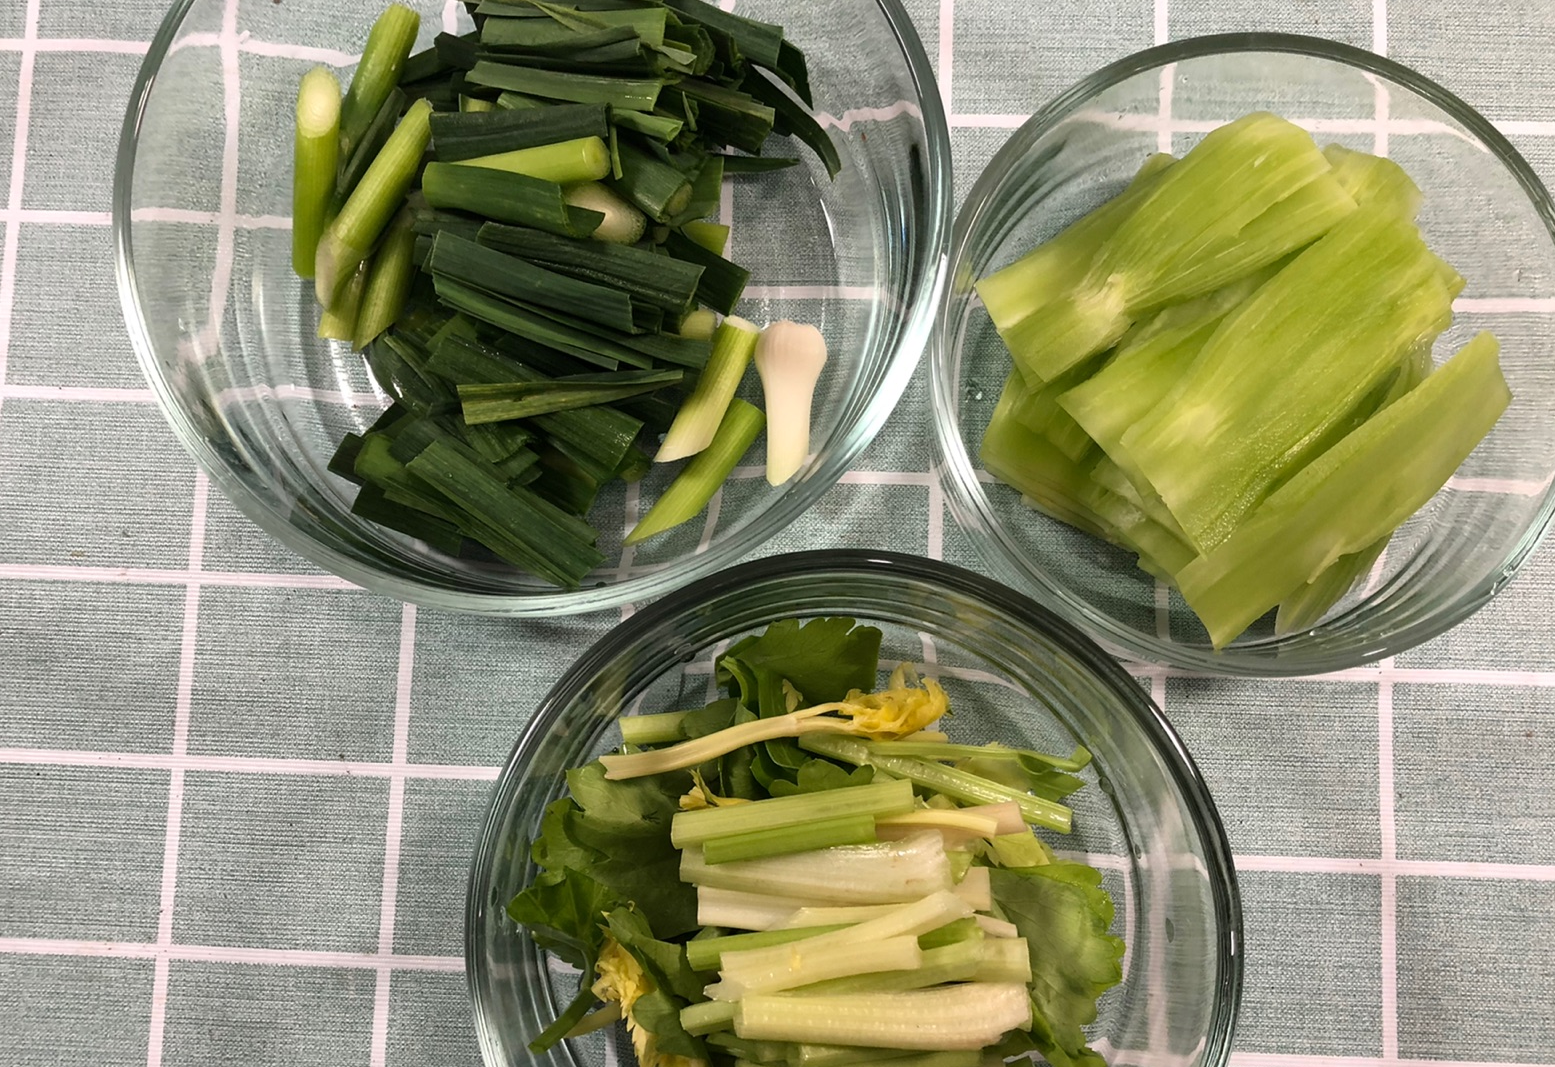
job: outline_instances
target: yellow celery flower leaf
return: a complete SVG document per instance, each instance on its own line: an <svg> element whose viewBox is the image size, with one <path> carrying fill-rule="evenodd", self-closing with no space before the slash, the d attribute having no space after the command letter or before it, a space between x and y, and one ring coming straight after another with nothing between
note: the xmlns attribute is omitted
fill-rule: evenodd
<svg viewBox="0 0 1555 1067"><path fill-rule="evenodd" d="M904 663L896 668L888 680L886 688L869 694L853 691L835 710L851 718L850 732L866 735L876 739L897 739L924 729L949 713L948 698L937 682L931 678L920 681L912 666Z"/></svg>
<svg viewBox="0 0 1555 1067"><path fill-rule="evenodd" d="M602 1001L619 1003L639 1067L705 1067L703 1061L680 1055L663 1052L658 1048L656 1035L638 1023L631 1010L641 997L655 991L655 985L635 957L607 932L595 966L598 977L591 987L592 993Z"/></svg>

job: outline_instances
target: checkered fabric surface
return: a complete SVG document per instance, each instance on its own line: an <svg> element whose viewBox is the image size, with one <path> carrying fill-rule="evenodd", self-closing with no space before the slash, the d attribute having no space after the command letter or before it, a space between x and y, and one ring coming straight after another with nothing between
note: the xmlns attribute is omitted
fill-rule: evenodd
<svg viewBox="0 0 1555 1067"><path fill-rule="evenodd" d="M277 548L209 487L165 426L132 360L112 277L108 206L113 149L129 86L162 13L161 0L89 5L52 0L0 0L0 897L0 1065L478 1064L462 978L462 891L471 842L490 784L530 708L575 654L619 621L615 615L518 624L419 611L352 588ZM1246 990L1235 1067L1389 1067L1430 1063L1555 1064L1555 551L1546 549L1493 605L1448 635L1393 661L1323 679L1266 683L1189 678L1141 667L1136 671L1185 736L1217 796L1236 854L1246 906ZM1258 28L1315 33L1385 52L1443 81L1495 119L1548 180L1555 180L1555 7L1547 0L1490 0L1469 10L1437 0L1051 0L1034 8L999 0L908 0L951 113L958 199L1009 132L1050 95L1098 65L1150 44L1199 33ZM889 430L812 512L763 551L868 544L975 565L930 476L921 373ZM302 55L297 43L267 37L271 0L237 0L222 40L246 56ZM518 630L529 655L509 655Z"/></svg>

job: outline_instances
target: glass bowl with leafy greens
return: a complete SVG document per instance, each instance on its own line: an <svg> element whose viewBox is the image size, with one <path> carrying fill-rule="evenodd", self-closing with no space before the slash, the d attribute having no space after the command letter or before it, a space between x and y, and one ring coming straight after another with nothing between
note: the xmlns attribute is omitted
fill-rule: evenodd
<svg viewBox="0 0 1555 1067"><path fill-rule="evenodd" d="M236 508L292 551L360 586L424 605L497 615L538 616L597 610L652 598L737 560L795 519L836 481L889 417L925 346L942 277L950 214L949 139L928 59L899 0L812 3L748 0L736 15L701 0L552 5L533 0L352 0L324 5L177 0L148 50L123 127L113 196L117 265L128 330L143 371L175 433ZM786 321L818 328L823 354L805 329L752 354L756 329Z"/></svg>
<svg viewBox="0 0 1555 1067"><path fill-rule="evenodd" d="M959 214L952 240L952 277L930 355L935 432L947 503L990 573L1048 604L1108 646L1136 659L1222 675L1296 675L1342 670L1400 653L1440 634L1485 604L1521 570L1555 517L1555 379L1549 374L1555 343L1555 204L1534 171L1496 127L1446 89L1385 57L1329 41L1274 33L1195 38L1140 52L1094 73L1052 101L1011 136L978 179Z"/></svg>
<svg viewBox="0 0 1555 1067"><path fill-rule="evenodd" d="M993 1054L1039 1053L1054 1064L1223 1066L1229 1057L1241 986L1241 912L1229 847L1212 801L1181 740L1141 687L1068 623L999 584L944 563L885 553L830 551L770 557L689 586L635 615L581 656L536 709L500 776L480 834L466 898L466 961L479 1039L487 1065L672 1064L917 1062L980 1067Z"/></svg>

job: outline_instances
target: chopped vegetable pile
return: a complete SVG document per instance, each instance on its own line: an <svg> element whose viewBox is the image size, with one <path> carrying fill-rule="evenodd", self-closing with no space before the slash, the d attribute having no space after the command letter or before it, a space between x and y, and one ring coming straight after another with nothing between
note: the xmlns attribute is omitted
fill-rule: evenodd
<svg viewBox="0 0 1555 1067"><path fill-rule="evenodd" d="M1255 113L1213 131L1180 160L1154 155L1124 192L976 287L1015 364L979 449L985 468L1047 514L1134 552L1144 570L1176 586L1221 649L1276 606L1279 634L1314 626L1377 561L1394 531L1434 495L1487 434L1510 402L1494 335L1481 333L1439 369L1433 369L1432 343L1452 323L1452 303L1465 280L1428 249L1414 221L1423 195L1397 163L1335 145L1321 150L1305 131L1269 113Z"/></svg>
<svg viewBox="0 0 1555 1067"><path fill-rule="evenodd" d="M570 795L549 804L530 854L541 870L507 910L544 947L582 969L581 988L569 1007L530 1044L534 1051L624 1020L641 1067L744 1067L749 1064L834 1067L888 1060L897 1067L983 1067L1035 1050L1056 1067L1103 1067L1081 1028L1096 1020L1099 995L1121 980L1122 941L1109 934L1114 908L1095 868L1057 858L1031 827L1068 832L1072 813L1062 800L1081 787L1088 751L1060 757L994 744L952 743L937 727L950 710L944 690L903 664L876 690L881 632L843 617L780 622L729 647L715 668L729 695L703 708L622 718L623 750L566 773Z"/></svg>
<svg viewBox="0 0 1555 1067"><path fill-rule="evenodd" d="M465 0L478 28L411 55L421 19L396 2L375 21L345 97L333 73L318 67L301 80L296 115L293 266L313 282L322 312L318 334L365 350L372 375L395 403L364 435L347 434L329 468L359 486L354 513L455 555L496 558L570 589L604 561L587 516L603 485L640 480L653 463L689 460L625 540L628 545L675 527L701 511L771 419L768 480L777 485L796 475L807 457L811 397L826 349L815 333L802 356L759 359L768 414L735 397L763 331L733 314L750 274L724 256L729 229L713 222L726 175L767 173L799 160L761 155L771 134L794 135L836 176L841 157L813 117L805 58L776 25L736 16L702 0Z"/></svg>

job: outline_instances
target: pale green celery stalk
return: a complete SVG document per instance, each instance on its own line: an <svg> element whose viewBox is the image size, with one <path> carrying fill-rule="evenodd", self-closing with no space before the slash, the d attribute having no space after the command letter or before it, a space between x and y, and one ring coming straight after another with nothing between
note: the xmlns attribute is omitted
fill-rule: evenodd
<svg viewBox="0 0 1555 1067"><path fill-rule="evenodd" d="M680 229L690 239L719 257L724 255L731 229L729 226L700 220L692 220L683 224Z"/></svg>
<svg viewBox="0 0 1555 1067"><path fill-rule="evenodd" d="M1003 938L988 937L977 943L979 954L979 961L972 977L973 981L994 982L1017 982L1028 985L1032 979L1030 954L1026 939L1018 937Z"/></svg>
<svg viewBox="0 0 1555 1067"><path fill-rule="evenodd" d="M1343 556L1281 603L1276 617L1275 634L1283 635L1308 629L1321 620L1358 580L1368 575L1391 539L1391 533L1359 552ZM1379 406L1380 411L1406 394L1428 376L1432 369L1431 344L1421 344L1411 351L1402 362L1397 377Z"/></svg>
<svg viewBox="0 0 1555 1067"><path fill-rule="evenodd" d="M711 838L801 826L812 821L830 819L849 814L876 816L901 814L913 810L914 802L911 784L904 781L891 781L833 790L760 800L745 804L675 813L671 825L671 844L678 849L703 843Z"/></svg>
<svg viewBox="0 0 1555 1067"><path fill-rule="evenodd" d="M1099 489L1113 493L1145 514L1151 520L1184 545L1189 544L1189 539L1165 504L1148 484L1142 487L1136 485L1128 473L1110 458L1103 456L1091 467L1089 472L1092 483ZM1086 495L1085 500L1090 503L1091 498ZM1117 450L1122 451L1120 444Z"/></svg>
<svg viewBox="0 0 1555 1067"><path fill-rule="evenodd" d="M1481 334L1413 390L1366 422L1275 492L1214 552L1194 562L1179 574L1181 593L1205 625L1216 648L1224 647L1260 616L1346 554L1358 552L1389 534L1436 493L1495 423L1511 399L1498 362L1499 347L1493 335Z"/></svg>
<svg viewBox="0 0 1555 1067"><path fill-rule="evenodd" d="M1073 417L1086 434L1110 455L1126 431L1147 413L1175 386L1225 317L1252 296L1275 272L1269 268L1200 298L1161 311L1138 324L1119 345L1113 357L1093 375L1061 392L1056 399L1059 406Z"/></svg>
<svg viewBox="0 0 1555 1067"><path fill-rule="evenodd" d="M1013 801L1020 805L1023 818L1030 824L1043 826L1061 833L1070 833L1073 812L1067 807L1011 788L970 773L912 757L893 756L874 749L871 743L856 738L821 734L807 734L800 737L801 748L853 764L873 766L964 803L989 804Z"/></svg>
<svg viewBox="0 0 1555 1067"><path fill-rule="evenodd" d="M628 716L616 720L625 745L639 746L683 741L681 726L690 711L676 711L655 714Z"/></svg>
<svg viewBox="0 0 1555 1067"><path fill-rule="evenodd" d="M341 156L347 158L398 82L403 65L410 52L420 28L420 16L404 4L394 3L384 10L373 25L341 108L340 121Z"/></svg>
<svg viewBox="0 0 1555 1067"><path fill-rule="evenodd" d="M370 260L359 265L331 304L321 314L317 334L318 338L353 342L362 301L371 267Z"/></svg>
<svg viewBox="0 0 1555 1067"><path fill-rule="evenodd" d="M373 255L353 333L353 348L360 352L394 323L404 309L415 269L413 260L416 235L409 212L403 210L391 225L378 249Z"/></svg>
<svg viewBox="0 0 1555 1067"><path fill-rule="evenodd" d="M390 220L401 207L407 190L414 179L430 139L429 117L432 107L424 98L412 104L321 239L316 260L316 293L321 304L329 306L339 284L366 258Z"/></svg>
<svg viewBox="0 0 1555 1067"><path fill-rule="evenodd" d="M1000 828L1000 818L991 814L978 814L970 810L943 811L928 809L876 820L876 830L883 839L925 829L934 829L946 837L947 843L975 838L985 838L996 835ZM1019 808L1011 803L1009 808L1015 821L1020 822Z"/></svg>
<svg viewBox="0 0 1555 1067"><path fill-rule="evenodd" d="M745 1041L736 1037L729 1031L720 1031L707 1035L708 1044L737 1057L738 1061L765 1064L786 1064L791 1055L797 1054L797 1046L786 1042Z"/></svg>
<svg viewBox="0 0 1555 1067"><path fill-rule="evenodd" d="M623 539L623 544L634 544L686 522L701 512L727 480L740 460L747 452L765 427L765 415L761 410L738 398L731 398L710 443L696 454L638 523ZM698 382L698 390L708 376L705 370ZM776 718L758 722L778 722Z"/></svg>
<svg viewBox="0 0 1555 1067"><path fill-rule="evenodd" d="M296 105L294 150L292 249L293 270L303 279L314 278L317 245L326 226L329 206L333 195L339 161L339 125L341 105L340 86L333 73L323 67L314 67L301 78Z"/></svg>
<svg viewBox="0 0 1555 1067"><path fill-rule="evenodd" d="M1113 458L1136 483L1146 482L1166 504L1197 552L1213 551L1281 479L1300 467L1314 441L1343 420L1421 338L1435 335L1451 320L1451 300L1436 273L1435 262L1412 223L1370 209L1357 212L1293 261L1223 322L1172 390L1122 436Z"/></svg>
<svg viewBox="0 0 1555 1067"><path fill-rule="evenodd" d="M716 971L720 966L723 952L740 951L783 945L843 929L845 924L770 930L708 938L691 939L685 945L688 964L694 971L705 972Z"/></svg>
<svg viewBox="0 0 1555 1067"><path fill-rule="evenodd" d="M731 1030L737 1007L731 1003L712 1001L707 1001L691 1005L681 1010L680 1021L683 1028L693 1036L703 1036L714 1032Z"/></svg>
<svg viewBox="0 0 1555 1067"><path fill-rule="evenodd" d="M967 940L938 948L923 950L920 963L916 968L839 977L794 989L797 994L837 994L902 991L927 988L945 983L973 980L983 965L982 943L975 940Z"/></svg>
<svg viewBox="0 0 1555 1067"><path fill-rule="evenodd" d="M804 824L708 838L702 846L706 863L717 864L799 853L837 846L870 844L876 842L875 819L869 814L849 814L826 819L812 819Z"/></svg>
<svg viewBox="0 0 1555 1067"><path fill-rule="evenodd" d="M1198 556L1193 548L1130 501L1097 485L1093 485L1093 493L1086 498L1086 504L1116 532L1119 542L1137 555L1142 569L1155 576L1170 581L1175 573Z"/></svg>
<svg viewBox="0 0 1555 1067"><path fill-rule="evenodd" d="M1074 280L1066 297L1054 299L1022 320L1016 340L1003 331L1013 358L1028 374L1051 382L1087 357L1118 342L1139 313L1152 306L1207 291L1235 277L1224 258L1230 249L1243 274L1275 261L1314 239L1323 230L1284 224L1270 228L1275 239L1256 244L1236 242L1240 233L1268 210L1331 169L1306 131L1268 113L1254 113L1209 133L1190 153L1163 173L1097 253L1088 271Z"/></svg>
<svg viewBox="0 0 1555 1067"><path fill-rule="evenodd" d="M1309 245L1357 210L1356 202L1331 174L1321 174L1274 205L1234 235L1226 235L1218 245L1204 251L1182 275L1163 280L1156 289L1140 289L1134 297L1139 307L1151 309L1210 294Z"/></svg>
<svg viewBox="0 0 1555 1067"><path fill-rule="evenodd" d="M872 945L903 939L911 940L917 948L919 936L971 915L971 908L952 893L941 890L873 919L797 943L735 952L724 951L720 966L722 989L717 993L708 993L721 999L738 999L750 992L774 991L782 982L785 989L825 979L813 976L802 983L790 981L794 970L807 958L830 960L835 956L844 957ZM915 969L919 964L913 963L902 967L873 969L886 970ZM829 977L842 977L840 972Z"/></svg>
<svg viewBox="0 0 1555 1067"><path fill-rule="evenodd" d="M795 1051L788 1060L788 1067L853 1067L859 1065L889 1062L896 1064L917 1054L909 1050L872 1048L856 1046L803 1043L792 1046Z"/></svg>
<svg viewBox="0 0 1555 1067"><path fill-rule="evenodd" d="M1330 144L1322 150L1333 169L1333 177L1360 206L1378 205L1393 211L1403 218L1413 220L1423 202L1423 193L1398 163L1389 159L1349 149L1337 144Z"/></svg>
<svg viewBox="0 0 1555 1067"><path fill-rule="evenodd" d="M1002 331L1010 328L1048 301L1066 292L1073 282L1073 277L1086 269L1104 243L1138 205L1160 175L1177 161L1171 155L1160 153L1149 157L1124 191L1086 215L1015 262L977 282L975 288L995 326Z"/></svg>
<svg viewBox="0 0 1555 1067"><path fill-rule="evenodd" d="M982 941L986 935L979 925L982 916L972 915L955 920L928 932L919 935L919 946L925 950L939 948L966 941Z"/></svg>
<svg viewBox="0 0 1555 1067"><path fill-rule="evenodd" d="M1013 748L996 742L982 745L972 745L937 741L887 740L871 742L876 751L888 754L912 756L945 761L953 761L976 758L1033 761L1055 769L1073 773L1082 770L1092 762L1092 755L1085 747L1077 746L1067 758L1034 750ZM987 810L989 814L1002 815L1002 804L988 808L961 808L961 813Z"/></svg>
<svg viewBox="0 0 1555 1067"><path fill-rule="evenodd" d="M928 832L899 841L826 849L820 851L713 865L707 864L698 846L681 851L680 879L700 886L807 898L800 903L864 904L915 901L939 890L950 890L952 881L940 835Z"/></svg>
<svg viewBox="0 0 1555 1067"><path fill-rule="evenodd" d="M761 331L754 324L736 316L730 316L721 323L714 337L713 350L692 392L682 404L655 458L655 462L668 462L692 456L708 447L749 364Z"/></svg>
<svg viewBox="0 0 1555 1067"><path fill-rule="evenodd" d="M1073 383L1067 375L1065 381L1036 384L1016 373L1008 378L1005 388L1011 395L1013 417L1027 429L1043 436L1063 455L1077 465L1094 458L1095 443L1087 433L1058 403L1058 399Z"/></svg>
<svg viewBox="0 0 1555 1067"><path fill-rule="evenodd" d="M947 850L947 858L950 865L955 891L964 901L966 897L961 894L961 883L972 864L974 857L970 851L964 850ZM975 908L977 904L968 901L968 906Z"/></svg>
<svg viewBox="0 0 1555 1067"><path fill-rule="evenodd" d="M1103 519L1083 503L1089 480L1086 467L1073 461L1039 433L1032 431L1019 420L1016 410L1025 389L1020 373L1011 371L980 444L979 457L985 469L998 480L1014 488L1053 517L1104 539L1115 540L1115 536Z"/></svg>
<svg viewBox="0 0 1555 1067"><path fill-rule="evenodd" d="M806 906L797 910L774 929L806 928L834 924L850 926L880 918L895 913L901 906L897 904L878 904L874 905L822 905Z"/></svg>
<svg viewBox="0 0 1555 1067"><path fill-rule="evenodd" d="M733 890L701 885L697 889L698 910L697 915L699 925L706 927L723 927L741 930L766 931L782 927L799 909L816 902L808 897L784 897L752 891Z"/></svg>
<svg viewBox="0 0 1555 1067"><path fill-rule="evenodd" d="M866 943L829 943L822 937L778 947L778 957L769 964L747 965L744 958L757 955L770 960L775 950L764 949L724 953L720 970L721 980L703 990L711 999L734 1002L753 994L776 993L835 979L867 974L918 969L923 963L924 955L914 936L902 936Z"/></svg>
<svg viewBox="0 0 1555 1067"><path fill-rule="evenodd" d="M603 140L594 135L560 142L487 155L458 161L457 165L481 167L525 175L563 185L597 181L610 173L610 154Z"/></svg>
<svg viewBox="0 0 1555 1067"><path fill-rule="evenodd" d="M994 1044L1009 1030L1030 1026L1031 1010L1027 987L1018 983L964 983L923 990L842 995L755 995L738 1003L734 1019L734 1032L742 1038L939 1051L978 1050Z"/></svg>
<svg viewBox="0 0 1555 1067"><path fill-rule="evenodd" d="M829 706L823 705L788 714L741 723L664 749L626 754L606 754L599 758L609 780L621 780L693 767L751 744L818 731L833 732L850 730L851 720L823 717ZM633 543L687 519L697 512L726 477L739 456L735 446L748 447L762 426L761 412L738 398L731 403L729 419L737 416L749 425L738 427L738 436L731 434L731 447L721 451L718 440L691 462L633 531L627 535L626 543ZM685 481L685 492L677 494L673 491ZM654 515L663 506L663 515Z"/></svg>

